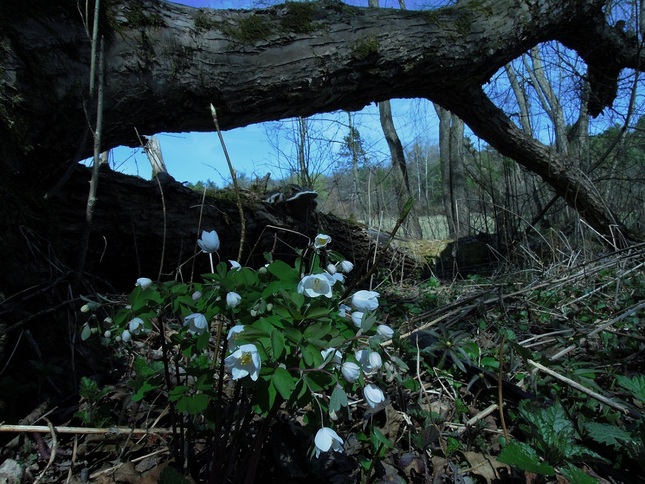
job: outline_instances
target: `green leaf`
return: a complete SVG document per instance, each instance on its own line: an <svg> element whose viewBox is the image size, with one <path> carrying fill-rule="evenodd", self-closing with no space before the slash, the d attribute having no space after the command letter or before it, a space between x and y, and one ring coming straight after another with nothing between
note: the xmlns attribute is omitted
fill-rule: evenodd
<svg viewBox="0 0 645 484"><path fill-rule="evenodd" d="M568 480L570 484L597 484L599 481L595 478L584 472L580 469L570 464L560 469L560 473Z"/></svg>
<svg viewBox="0 0 645 484"><path fill-rule="evenodd" d="M329 308L325 307L320 307L314 308L313 307L303 313L309 319L317 319L325 317L329 317L333 310Z"/></svg>
<svg viewBox="0 0 645 484"><path fill-rule="evenodd" d="M320 340L325 338L330 332L331 328L327 325L320 322L317 322L307 327L304 332L303 335L306 340Z"/></svg>
<svg viewBox="0 0 645 484"><path fill-rule="evenodd" d="M135 359L134 366L135 372L138 376L146 378L157 374L161 374L163 370L163 362L159 361L152 361L148 362L145 358L139 356Z"/></svg>
<svg viewBox="0 0 645 484"><path fill-rule="evenodd" d="M645 375L641 375L635 376L631 378L624 376L618 375L616 379L619 385L630 392L631 392L634 397L642 402L645 402Z"/></svg>
<svg viewBox="0 0 645 484"><path fill-rule="evenodd" d="M289 372L285 368L277 367L272 377L272 382L273 384L284 400L288 400L290 398L291 394L295 388L296 384L293 378Z"/></svg>
<svg viewBox="0 0 645 484"><path fill-rule="evenodd" d="M284 335L278 330L273 330L271 334L271 343L273 355L273 358L277 360L281 357L284 351L285 347L285 342Z"/></svg>
<svg viewBox="0 0 645 484"><path fill-rule="evenodd" d="M526 443L511 441L504 449L497 459L498 461L518 468L525 471L543 475L551 476L555 475L555 471L553 467L539 462L539 458L536 451Z"/></svg>
<svg viewBox="0 0 645 484"><path fill-rule="evenodd" d="M176 402L176 407L179 412L183 412L187 413L191 415L195 415L203 413L209 405L210 399L207 395L202 393L200 393L193 395L185 395Z"/></svg>
<svg viewBox="0 0 645 484"><path fill-rule="evenodd" d="M290 267L285 261L277 260L268 265L268 271L281 281L296 282L298 278L294 268Z"/></svg>
<svg viewBox="0 0 645 484"><path fill-rule="evenodd" d="M151 391L156 390L162 386L159 384L153 384L149 381L145 381L138 390L132 397L132 401L137 402L144 398L147 393Z"/></svg>
<svg viewBox="0 0 645 484"><path fill-rule="evenodd" d="M230 291L233 290L237 290L239 291L242 286L255 286L258 282L258 274L254 271L246 267L244 267L239 270L235 271L231 271L231 278L226 281L231 283L226 284L226 289Z"/></svg>
<svg viewBox="0 0 645 484"><path fill-rule="evenodd" d="M523 418L535 425L539 438L540 436L545 445L544 451L556 452L563 456L568 455L571 450L570 447L575 435L575 431L572 423L568 418L566 413L559 402L545 409L537 409L531 408L527 405L521 405L520 412Z"/></svg>
<svg viewBox="0 0 645 484"><path fill-rule="evenodd" d="M585 428L588 432L590 437L597 442L610 446L618 447L619 448L627 442L634 442L635 438L628 432L616 426L593 422L585 424Z"/></svg>
<svg viewBox="0 0 645 484"><path fill-rule="evenodd" d="M82 328L81 335L82 342L83 341L85 341L90 338L91 334L92 334L90 325L87 323L85 323Z"/></svg>
<svg viewBox="0 0 645 484"><path fill-rule="evenodd" d="M373 427L371 436L373 445L376 450L381 444L386 448L393 449L395 445L391 441L384 436L378 428Z"/></svg>
<svg viewBox="0 0 645 484"><path fill-rule="evenodd" d="M323 361L321 353L314 345L309 344L301 348L303 356L303 360L307 367L311 368L320 365Z"/></svg>
<svg viewBox="0 0 645 484"><path fill-rule="evenodd" d="M329 409L330 411L337 412L342 407L347 407L348 403L347 395L343 388L338 384L334 389L331 395L330 400Z"/></svg>

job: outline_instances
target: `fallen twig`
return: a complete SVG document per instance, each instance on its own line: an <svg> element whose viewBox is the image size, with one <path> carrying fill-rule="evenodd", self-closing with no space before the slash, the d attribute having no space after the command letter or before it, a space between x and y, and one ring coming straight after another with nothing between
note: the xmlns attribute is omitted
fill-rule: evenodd
<svg viewBox="0 0 645 484"><path fill-rule="evenodd" d="M635 418L640 418L641 415L637 412L594 391L589 389L578 383L570 379L539 363L529 359L528 363L538 369L580 391L604 404L622 412Z"/></svg>
<svg viewBox="0 0 645 484"><path fill-rule="evenodd" d="M37 425L0 424L0 432L9 432L24 433L28 432L47 433L53 429L56 433L63 434L96 434L117 435L140 434L172 434L172 429L159 428L143 429L123 427L97 428L79 427L57 426L53 427Z"/></svg>

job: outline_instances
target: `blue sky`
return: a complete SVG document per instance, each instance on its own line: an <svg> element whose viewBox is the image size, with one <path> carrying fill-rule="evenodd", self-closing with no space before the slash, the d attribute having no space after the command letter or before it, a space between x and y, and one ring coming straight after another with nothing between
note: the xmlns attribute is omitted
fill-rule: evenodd
<svg viewBox="0 0 645 484"><path fill-rule="evenodd" d="M168 172L180 182L214 181L219 187L231 180L217 133L144 133L148 135L155 135L159 141ZM272 179L279 179L286 175L284 169L280 170L279 166L293 149L287 138L278 139L280 154L276 149L275 124L263 123L223 132L225 143L235 169L250 176L272 173ZM419 140L436 142L438 131L434 111L426 101L424 106L417 101L403 100L393 100L392 105L396 127L405 146ZM383 139L376 106L372 105L355 115L354 123L372 154L373 161L383 161L388 159L387 147ZM147 178L151 177L151 169L145 153L139 148L117 147L110 152L110 165L118 171ZM347 134L347 114L342 112L324 114L325 122L319 129L333 137L331 147L339 147L343 137ZM182 0L173 2L197 7L212 8L252 8L254 4L261 5L262 1L209 0ZM420 0L409 0L405 3L408 9L419 8L432 2ZM398 8L398 0L381 0L381 5L390 8ZM347 0L346 3L365 7L368 0ZM281 132L289 131L290 121L286 121Z"/></svg>

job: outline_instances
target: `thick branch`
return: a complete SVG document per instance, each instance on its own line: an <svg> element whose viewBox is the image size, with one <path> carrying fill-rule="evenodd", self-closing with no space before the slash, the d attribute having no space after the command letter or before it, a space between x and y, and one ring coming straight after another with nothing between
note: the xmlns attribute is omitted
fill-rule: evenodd
<svg viewBox="0 0 645 484"><path fill-rule="evenodd" d="M592 28L607 31L601 11L603 0L543 1L539 9L529 0L489 0L424 12L349 7L339 2L317 2L300 9L294 3L256 11L201 10L153 0L111 2L105 25L115 25L106 53L105 134L106 147L122 144L136 145L135 126L142 133L212 129L208 107L211 102L217 107L222 130L258 122L340 109L358 109L372 102L396 98L426 97L437 100L455 87L479 86L486 82L500 67L538 43L557 38L583 50L586 57L593 60L596 54L586 43ZM73 157L86 126L81 93L87 92L90 48L74 3L69 0L69 9L48 9L46 18L15 18L15 28L7 36L13 48L0 53L0 63L7 74L0 96L0 112L11 112L14 119L4 119L3 126L17 135L17 142L30 149L31 159L42 163L46 151L48 158ZM87 157L90 146L79 153Z"/></svg>

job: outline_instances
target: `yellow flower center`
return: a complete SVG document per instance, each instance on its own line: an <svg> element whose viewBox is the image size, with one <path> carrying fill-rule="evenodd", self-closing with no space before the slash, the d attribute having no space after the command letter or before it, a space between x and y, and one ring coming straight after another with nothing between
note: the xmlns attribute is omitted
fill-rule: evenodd
<svg viewBox="0 0 645 484"><path fill-rule="evenodd" d="M252 356L250 352L244 352L241 357L240 359L240 363L243 365L247 365L251 363L252 361Z"/></svg>

